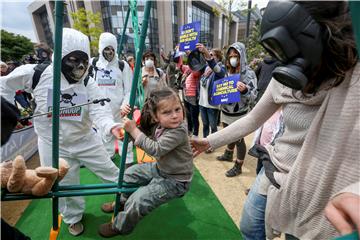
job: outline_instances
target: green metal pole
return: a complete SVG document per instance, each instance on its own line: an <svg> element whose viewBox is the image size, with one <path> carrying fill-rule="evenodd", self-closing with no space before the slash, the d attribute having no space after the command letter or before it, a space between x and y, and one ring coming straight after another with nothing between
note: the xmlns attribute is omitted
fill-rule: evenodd
<svg viewBox="0 0 360 240"><path fill-rule="evenodd" d="M120 41L118 48L118 55L119 57L122 56L122 53L124 41L126 33L126 29L127 27L128 21L130 14L130 9L129 7L126 15L125 22L123 28L124 28L121 36Z"/></svg>
<svg viewBox="0 0 360 240"><path fill-rule="evenodd" d="M64 1L56 1L55 6L55 20L54 51L53 74L53 96L52 103L53 101L52 128L52 164L54 168L58 168L59 150L59 117L60 101L59 103L60 95L61 60L62 44L62 31L63 25L64 5ZM58 197L54 197L52 207L53 227L54 231L58 229ZM53 191L56 192L58 188L58 182L56 181L53 187Z"/></svg>
<svg viewBox="0 0 360 240"><path fill-rule="evenodd" d="M136 91L138 83L139 75L141 67L141 59L144 48L147 31L149 15L150 15L151 1L147 1L145 5L144 14L144 18L142 24L140 40L136 57L136 62L134 72L134 76L130 96L129 104L132 109L134 106L136 95ZM127 151L129 138L129 134L125 131L124 142L122 149L121 159L120 166L120 170L118 182L118 188L122 188L123 184L124 171ZM120 194L116 194L116 202L114 210L114 217L118 214L120 198ZM128 114L129 119L132 119L132 113Z"/></svg>
<svg viewBox="0 0 360 240"><path fill-rule="evenodd" d="M360 2L354 1L350 1L349 3L350 11L352 19L353 30L355 38L357 44L357 48L359 56L360 56Z"/></svg>

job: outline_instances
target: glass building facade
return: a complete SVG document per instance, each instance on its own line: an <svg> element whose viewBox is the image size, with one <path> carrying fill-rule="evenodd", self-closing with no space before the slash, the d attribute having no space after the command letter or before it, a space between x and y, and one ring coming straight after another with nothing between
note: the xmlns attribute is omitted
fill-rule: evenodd
<svg viewBox="0 0 360 240"><path fill-rule="evenodd" d="M214 17L212 12L207 10L199 5L194 1L192 3L192 22L199 21L201 22L200 37L199 42L202 43L209 48L213 48L213 33L212 29L214 29Z"/></svg>
<svg viewBox="0 0 360 240"><path fill-rule="evenodd" d="M123 31L125 23L126 15L129 7L127 1L115 0L110 1L101 1L101 7L102 15L104 26L104 31L111 32L116 35L119 39ZM159 51L158 23L157 14L157 6L156 2L153 2L150 12L149 25L148 24L147 36L145 40L146 49L149 49L155 52ZM124 46L124 53L129 54L135 54L134 47L134 35L135 33L132 24L131 13L127 24L125 41ZM140 35L142 20L143 22L145 1L142 0L137 2L138 29L139 29L138 35L140 40Z"/></svg>

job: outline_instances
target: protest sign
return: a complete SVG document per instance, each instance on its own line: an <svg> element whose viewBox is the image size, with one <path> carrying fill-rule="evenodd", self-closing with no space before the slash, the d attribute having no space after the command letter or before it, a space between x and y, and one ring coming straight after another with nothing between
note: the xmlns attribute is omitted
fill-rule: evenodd
<svg viewBox="0 0 360 240"><path fill-rule="evenodd" d="M240 78L239 74L235 75L229 76L219 80L215 81L212 89L211 100L211 105L215 105L232 103L241 101L240 100L240 93L237 88L236 85Z"/></svg>
<svg viewBox="0 0 360 240"><path fill-rule="evenodd" d="M180 31L179 50L182 51L186 51L190 50L191 51L196 48L195 47L199 40L200 29L201 25L199 20L198 22L194 22L192 23L186 24L180 27Z"/></svg>

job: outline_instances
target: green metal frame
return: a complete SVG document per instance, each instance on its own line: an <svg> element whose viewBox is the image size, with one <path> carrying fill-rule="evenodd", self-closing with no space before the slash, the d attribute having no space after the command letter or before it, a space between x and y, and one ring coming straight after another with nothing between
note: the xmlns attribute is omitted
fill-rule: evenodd
<svg viewBox="0 0 360 240"><path fill-rule="evenodd" d="M59 227L58 222L58 198L61 197L78 196L99 195L116 193L116 197L115 212L118 212L119 201L121 192L135 192L138 186L123 183L123 181L129 136L126 131L123 145L120 164L120 170L118 183L108 184L67 185L65 186L59 186L57 180L55 183L51 191L44 196L39 197L31 195L27 195L19 193L8 193L6 190L2 189L1 194L1 201L7 201L33 199L48 198L53 198L52 210L53 230L58 230ZM52 131L53 140L52 157L52 165L54 168L58 168L59 150L59 119L60 101L59 103L60 93L61 63L62 41L63 18L64 12L64 1L56 1L55 6L55 33L54 37L55 41L54 56L54 64L53 95L53 113L52 122L53 126ZM135 103L136 93L138 86L138 82L141 70L141 57L143 52L151 6L152 1L147 1L145 6L144 15L144 19L142 25L140 41L136 52L136 62L133 81L130 96L130 100L129 105L133 108ZM124 40L124 36L130 12L136 13L136 0L130 2L129 6L131 6L127 13L126 22L120 42L119 53L121 53ZM133 25L135 21L137 26L137 14L133 18ZM132 120L132 112L127 116Z"/></svg>

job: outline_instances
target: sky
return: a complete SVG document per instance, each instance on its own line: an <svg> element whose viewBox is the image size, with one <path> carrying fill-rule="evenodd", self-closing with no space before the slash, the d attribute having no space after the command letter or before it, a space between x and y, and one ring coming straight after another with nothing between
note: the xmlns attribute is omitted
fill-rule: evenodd
<svg viewBox="0 0 360 240"><path fill-rule="evenodd" d="M0 0L0 10L1 14L0 23L1 29L17 34L23 35L29 38L33 42L37 42L32 22L30 15L27 10L27 6L33 1L31 0ZM260 9L266 6L269 0L252 0L252 5L253 7L256 3ZM241 2L247 3L247 0L235 0L236 3Z"/></svg>
<svg viewBox="0 0 360 240"><path fill-rule="evenodd" d="M33 42L37 42L30 15L27 10L27 6L33 1L29 0L27 1L11 0L13 1L7 0L2 0L0 3L0 7L1 17L0 22L1 28L9 32L23 35L30 39Z"/></svg>

